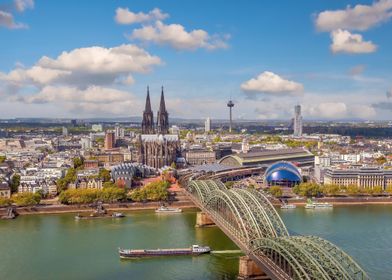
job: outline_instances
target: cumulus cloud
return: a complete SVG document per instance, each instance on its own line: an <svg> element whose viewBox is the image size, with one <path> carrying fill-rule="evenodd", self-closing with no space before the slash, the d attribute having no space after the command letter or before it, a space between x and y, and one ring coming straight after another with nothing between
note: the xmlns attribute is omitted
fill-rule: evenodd
<svg viewBox="0 0 392 280"><path fill-rule="evenodd" d="M27 103L45 103L56 102L60 103L64 102L81 103L79 102L88 103L93 103L104 104L112 102L120 102L125 100L130 97L128 93L115 89L111 88L107 88L96 86L91 86L83 90L77 88L62 86L46 86L40 91L36 94L28 96L21 100Z"/></svg>
<svg viewBox="0 0 392 280"><path fill-rule="evenodd" d="M347 113L347 107L345 103L341 102L325 102L321 103L318 103L311 106L307 109L309 115L314 117L327 118L337 118L335 119L346 117Z"/></svg>
<svg viewBox="0 0 392 280"><path fill-rule="evenodd" d="M155 66L161 64L160 58L152 55L137 46L131 45L121 45L112 48L96 47L81 48L63 52L58 56L54 58L43 56L31 67L20 65L8 73L0 73L0 91L5 90L5 96L8 101L18 102L28 104L50 104L55 104L69 111L81 115L85 113L92 114L103 114L107 115L124 114L127 106L129 111L138 112L139 102L128 93L115 88L119 85L129 85L134 84L133 73L147 73Z"/></svg>
<svg viewBox="0 0 392 280"><path fill-rule="evenodd" d="M339 29L332 32L331 35L332 43L330 47L333 53L348 53L352 54L369 53L376 52L377 46L370 41L363 41L362 35L358 34L352 34L346 30Z"/></svg>
<svg viewBox="0 0 392 280"><path fill-rule="evenodd" d="M169 46L179 50L185 50L206 49L210 50L226 48L228 47L227 42L230 36L226 35L210 34L206 31L201 29L197 29L189 31L181 24L167 24L162 21L169 17L169 15L156 8L146 13L140 12L136 13L131 11L127 8L117 8L115 17L115 21L120 24L133 24L138 23L144 24L138 28L134 29L128 37L131 40L138 40L143 42Z"/></svg>
<svg viewBox="0 0 392 280"><path fill-rule="evenodd" d="M151 55L143 49L133 45L122 45L112 48L96 47L91 47L75 49L71 51L61 53L57 58L52 58L45 56L38 60L36 64L30 68L17 68L7 73L0 73L0 80L19 85L33 84L40 87L47 85L59 84L74 85L84 88L90 85L104 85L111 84L117 79L121 77L129 77L130 73L146 73L150 71L153 66L161 64L160 58Z"/></svg>
<svg viewBox="0 0 392 280"><path fill-rule="evenodd" d="M27 9L33 9L34 7L34 0L14 0L13 4L5 4L2 8L0 5L0 27L4 27L10 29L17 29L28 28L28 25L27 25L23 23L19 23L15 21L14 14L15 11L21 13L25 11Z"/></svg>
<svg viewBox="0 0 392 280"><path fill-rule="evenodd" d="M371 5L363 5L359 4L353 7L349 6L345 9L332 11L328 10L320 13L316 16L315 23L318 30L323 31L332 31L337 29L356 30L363 31L387 21L392 17L392 0L381 0L375 2Z"/></svg>
<svg viewBox="0 0 392 280"><path fill-rule="evenodd" d="M266 71L257 76L256 78L253 78L241 84L241 89L245 92L257 92L271 94L280 94L285 93L285 94L298 92L303 90L304 88L302 84L293 81L287 80L272 72Z"/></svg>
<svg viewBox="0 0 392 280"><path fill-rule="evenodd" d="M201 29L193 30L189 32L185 30L184 26L177 24L165 24L160 21L156 21L154 25L149 25L133 30L132 34L128 37L131 39L135 39L146 42L152 42L161 45L168 45L176 49L183 50L194 50L200 48L211 50L222 48L227 48L227 42L228 36L210 35L205 31Z"/></svg>
<svg viewBox="0 0 392 280"><path fill-rule="evenodd" d="M17 11L22 12L23 12L27 9L33 9L34 7L34 0L14 0L15 7Z"/></svg>
<svg viewBox="0 0 392 280"><path fill-rule="evenodd" d="M139 12L140 13L135 13L131 11L127 8L122 8L120 7L116 9L115 21L120 24L129 24L140 23L149 22L153 21L166 19L169 15L165 13L163 13L160 9L156 8L152 10L147 13Z"/></svg>
<svg viewBox="0 0 392 280"><path fill-rule="evenodd" d="M5 11L0 10L0 27L4 27L10 29L16 29L27 28L27 25L20 23L15 22L14 16L10 13Z"/></svg>

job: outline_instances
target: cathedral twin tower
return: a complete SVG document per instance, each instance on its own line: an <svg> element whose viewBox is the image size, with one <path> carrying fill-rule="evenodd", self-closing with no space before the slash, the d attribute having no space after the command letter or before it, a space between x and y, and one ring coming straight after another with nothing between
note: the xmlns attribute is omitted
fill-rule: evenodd
<svg viewBox="0 0 392 280"><path fill-rule="evenodd" d="M154 119L153 112L151 108L150 96L149 91L149 87L147 87L147 95L146 100L145 109L143 113L142 128L142 134L168 134L169 128L168 113L166 109L164 95L164 91L162 86L160 104L157 116L156 126L154 126Z"/></svg>

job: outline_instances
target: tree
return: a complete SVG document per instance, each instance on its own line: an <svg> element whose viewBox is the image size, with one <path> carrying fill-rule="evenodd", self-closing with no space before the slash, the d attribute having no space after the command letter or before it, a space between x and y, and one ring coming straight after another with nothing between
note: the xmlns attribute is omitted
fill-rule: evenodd
<svg viewBox="0 0 392 280"><path fill-rule="evenodd" d="M60 193L65 190L66 190L68 186L71 182L75 182L77 178L77 176L75 168L69 168L64 178L61 178L57 180L56 184L58 193Z"/></svg>
<svg viewBox="0 0 392 280"><path fill-rule="evenodd" d="M131 192L132 193L128 196L134 201L144 201L148 200L153 201L167 200L168 196L168 192L167 190L170 185L170 183L166 181L157 181L155 182L149 183L149 184L141 188L135 190Z"/></svg>
<svg viewBox="0 0 392 280"><path fill-rule="evenodd" d="M18 192L17 191L20 184L20 175L18 174L14 174L11 178L10 186L11 190L12 193Z"/></svg>
<svg viewBox="0 0 392 280"><path fill-rule="evenodd" d="M73 164L75 169L79 169L83 168L84 160L80 157L77 157L73 158Z"/></svg>
<svg viewBox="0 0 392 280"><path fill-rule="evenodd" d="M17 193L13 195L12 195L11 199L13 203L14 203L18 206L31 206L39 204L41 200L41 198L40 194L36 193L31 193L27 192L25 193Z"/></svg>
<svg viewBox="0 0 392 280"><path fill-rule="evenodd" d="M106 182L111 180L111 176L110 171L104 168L103 168L99 170L98 178L102 179L105 183Z"/></svg>
<svg viewBox="0 0 392 280"><path fill-rule="evenodd" d="M107 188L114 188L118 186L113 182L112 181L108 181L103 183L103 187L104 189Z"/></svg>
<svg viewBox="0 0 392 280"><path fill-rule="evenodd" d="M177 167L175 162L173 161L171 165L172 170L173 169L176 169Z"/></svg>
<svg viewBox="0 0 392 280"><path fill-rule="evenodd" d="M383 156L381 156L377 158L376 161L379 165L381 165L387 162L387 159Z"/></svg>
<svg viewBox="0 0 392 280"><path fill-rule="evenodd" d="M360 192L360 190L358 186L356 185L348 185L346 189L347 194L352 195L358 195Z"/></svg>
<svg viewBox="0 0 392 280"><path fill-rule="evenodd" d="M308 183L302 183L298 185L297 185L293 188L293 192L301 196L311 197L316 196L320 194L322 190L320 186L317 184L310 182L306 182Z"/></svg>
<svg viewBox="0 0 392 280"><path fill-rule="evenodd" d="M9 206L10 206L12 202L11 201L10 199L4 197L0 197L0 207Z"/></svg>
<svg viewBox="0 0 392 280"><path fill-rule="evenodd" d="M228 181L224 183L225 185L228 189L232 188L235 182L233 181Z"/></svg>
<svg viewBox="0 0 392 280"><path fill-rule="evenodd" d="M0 163L4 163L6 159L6 156L0 156Z"/></svg>
<svg viewBox="0 0 392 280"><path fill-rule="evenodd" d="M340 186L333 184L328 185L328 184L323 186L323 191L322 189L323 194L331 196L336 196L341 190Z"/></svg>
<svg viewBox="0 0 392 280"><path fill-rule="evenodd" d="M392 185L387 185L386 190L385 190L388 194L392 194Z"/></svg>
<svg viewBox="0 0 392 280"><path fill-rule="evenodd" d="M269 189L270 194L276 197L281 197L283 194L282 188L279 186L271 186Z"/></svg>

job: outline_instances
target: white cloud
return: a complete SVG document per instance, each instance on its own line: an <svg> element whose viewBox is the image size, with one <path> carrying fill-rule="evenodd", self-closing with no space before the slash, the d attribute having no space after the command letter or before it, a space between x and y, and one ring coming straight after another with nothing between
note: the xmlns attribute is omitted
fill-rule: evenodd
<svg viewBox="0 0 392 280"><path fill-rule="evenodd" d="M0 10L0 27L3 27L11 29L16 29L27 28L27 25L20 23L15 22L13 15L11 13Z"/></svg>
<svg viewBox="0 0 392 280"><path fill-rule="evenodd" d="M386 92L386 97L389 99L392 97L392 88Z"/></svg>
<svg viewBox="0 0 392 280"><path fill-rule="evenodd" d="M256 92L276 94L283 93L291 93L298 92L303 90L303 85L299 83L293 81L287 80L272 72L266 71L257 76L256 78L253 78L241 84L241 89L246 92Z"/></svg>
<svg viewBox="0 0 392 280"><path fill-rule="evenodd" d="M120 7L116 9L115 21L120 24L127 24L142 23L151 21L162 20L168 17L168 14L163 13L160 9L156 8L147 13L147 14L142 12L136 13L135 13L131 11L127 8L122 8Z"/></svg>
<svg viewBox="0 0 392 280"><path fill-rule="evenodd" d="M357 54L364 53L370 53L376 51L377 46L370 41L363 41L362 35L358 34L352 34L346 30L339 29L332 32L331 35L332 43L330 47L333 53L340 53L338 52L345 53Z"/></svg>
<svg viewBox="0 0 392 280"><path fill-rule="evenodd" d="M94 86L89 87L83 90L77 88L62 86L46 86L40 91L36 94L30 95L23 99L24 102L29 103L48 103L53 102L60 103L64 102L79 103L92 103L105 104L115 102L119 102L127 100L130 96L128 93L118 90L111 88L106 88L102 87Z"/></svg>
<svg viewBox="0 0 392 280"><path fill-rule="evenodd" d="M98 85L111 84L117 79L121 77L129 77L130 73L146 73L150 71L153 66L161 64L160 57L153 56L144 50L134 45L121 45L113 48L93 47L75 49L69 52L63 52L56 58L42 57L35 65L28 69L22 68L17 68L6 74L0 72L0 79L15 84L27 84L31 83L37 86L60 84L74 85L85 88L91 85Z"/></svg>
<svg viewBox="0 0 392 280"><path fill-rule="evenodd" d="M33 9L34 7L34 0L14 0L15 7L18 12L23 12L27 9Z"/></svg>
<svg viewBox="0 0 392 280"><path fill-rule="evenodd" d="M193 50L201 48L211 50L223 48L227 48L228 46L226 42L229 36L210 35L205 31L201 29L193 30L189 32L185 30L184 26L177 24L166 24L160 21L156 21L154 25L146 25L138 29L134 29L132 33L129 37L131 39L137 39L146 42L152 42L161 45L168 45L179 50Z"/></svg>
<svg viewBox="0 0 392 280"><path fill-rule="evenodd" d="M346 9L332 11L328 10L322 12L317 15L315 22L317 29L321 31L332 31L338 29L356 30L363 31L387 21L392 17L392 0L381 0L375 2L371 5L363 5L359 4L353 7L348 6Z"/></svg>

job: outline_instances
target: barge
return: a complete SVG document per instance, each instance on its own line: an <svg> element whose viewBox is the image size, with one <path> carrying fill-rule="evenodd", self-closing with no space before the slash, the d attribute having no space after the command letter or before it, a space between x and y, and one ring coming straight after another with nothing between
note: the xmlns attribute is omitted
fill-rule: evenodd
<svg viewBox="0 0 392 280"><path fill-rule="evenodd" d="M133 258L151 257L164 256L172 256L191 255L198 256L196 255L206 254L211 252L211 248L207 246L192 245L190 248L167 249L141 249L137 250L129 249L123 249L119 248L119 252L120 258L124 259Z"/></svg>

